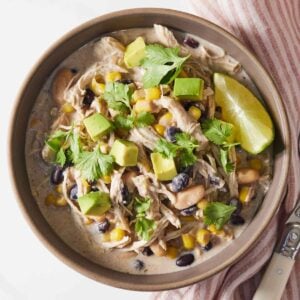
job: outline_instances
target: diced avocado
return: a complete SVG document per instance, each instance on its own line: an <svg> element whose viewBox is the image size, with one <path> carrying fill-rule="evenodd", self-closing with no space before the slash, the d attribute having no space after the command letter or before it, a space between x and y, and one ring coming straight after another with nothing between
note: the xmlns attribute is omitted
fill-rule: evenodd
<svg viewBox="0 0 300 300"><path fill-rule="evenodd" d="M175 163L173 158L169 159L165 158L159 153L151 153L151 159L154 171L155 174L158 180L165 181L172 180L177 174Z"/></svg>
<svg viewBox="0 0 300 300"><path fill-rule="evenodd" d="M198 78L177 78L175 79L174 88L174 95L182 99L197 100L201 100L203 97L203 92L204 82L202 79Z"/></svg>
<svg viewBox="0 0 300 300"><path fill-rule="evenodd" d="M130 68L134 67L139 65L141 61L145 56L145 46L146 46L143 38L142 37L138 37L138 38L127 46L126 49L124 56L124 61L127 67Z"/></svg>
<svg viewBox="0 0 300 300"><path fill-rule="evenodd" d="M138 152L138 147L132 142L120 139L117 139L112 146L110 153L115 159L115 161L118 165L126 167L129 166L134 166L137 164Z"/></svg>
<svg viewBox="0 0 300 300"><path fill-rule="evenodd" d="M86 118L83 122L91 138L95 141L110 131L112 127L112 125L109 120L108 121L105 117L98 113L96 113Z"/></svg>
<svg viewBox="0 0 300 300"><path fill-rule="evenodd" d="M110 194L98 191L96 192L91 192L82 196L78 198L78 202L81 212L86 215L99 216L103 214L110 209L111 205L109 195Z"/></svg>

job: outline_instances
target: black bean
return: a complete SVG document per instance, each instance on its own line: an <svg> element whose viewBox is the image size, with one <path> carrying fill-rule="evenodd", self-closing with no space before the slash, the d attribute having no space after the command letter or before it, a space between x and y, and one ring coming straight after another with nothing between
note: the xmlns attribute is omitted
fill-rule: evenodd
<svg viewBox="0 0 300 300"><path fill-rule="evenodd" d="M195 213L198 209L196 205L192 205L194 206L191 206L187 208L181 210L180 213L181 215L186 216L190 216L194 214L195 214Z"/></svg>
<svg viewBox="0 0 300 300"><path fill-rule="evenodd" d="M142 254L146 256L150 256L153 255L153 252L150 247L145 247L142 252Z"/></svg>
<svg viewBox="0 0 300 300"><path fill-rule="evenodd" d="M205 251L208 251L212 249L213 246L211 241L205 246L201 248Z"/></svg>
<svg viewBox="0 0 300 300"><path fill-rule="evenodd" d="M144 262L138 259L137 258L134 262L134 268L140 271L145 268Z"/></svg>
<svg viewBox="0 0 300 300"><path fill-rule="evenodd" d="M244 218L242 216L238 215L232 215L230 221L231 224L234 225L238 226L239 225L243 225L245 222Z"/></svg>
<svg viewBox="0 0 300 300"><path fill-rule="evenodd" d="M91 189L92 192L96 192L99 191L99 188L95 186L92 186Z"/></svg>
<svg viewBox="0 0 300 300"><path fill-rule="evenodd" d="M193 173L193 166L187 166L189 167L185 167L181 169L181 173L184 173L191 177L192 177Z"/></svg>
<svg viewBox="0 0 300 300"><path fill-rule="evenodd" d="M175 141L176 143L176 135L177 133L181 133L182 132L181 129L178 128L174 126L170 126L172 127L168 127L166 130L165 136L167 140L174 143Z"/></svg>
<svg viewBox="0 0 300 300"><path fill-rule="evenodd" d="M124 84L129 84L133 83L133 80L129 79L119 79L121 80L117 80L116 82Z"/></svg>
<svg viewBox="0 0 300 300"><path fill-rule="evenodd" d="M130 203L131 199L131 196L127 187L128 186L123 186L121 189L122 204L125 206L126 206Z"/></svg>
<svg viewBox="0 0 300 300"><path fill-rule="evenodd" d="M180 267L186 266L192 264L194 261L194 255L190 253L188 254L186 254L179 257L176 261L176 265Z"/></svg>
<svg viewBox="0 0 300 300"><path fill-rule="evenodd" d="M83 106L83 107L88 108L92 103L95 97L95 95L92 90L88 89L86 89L85 94L85 95L82 102Z"/></svg>
<svg viewBox="0 0 300 300"><path fill-rule="evenodd" d="M238 198L234 197L230 199L228 203L228 204L236 207L236 209L233 213L233 215L239 215L242 209L242 204L239 200Z"/></svg>
<svg viewBox="0 0 300 300"><path fill-rule="evenodd" d="M98 230L102 233L104 233L109 229L110 223L108 220L109 219L105 219L103 222L99 223L98 224Z"/></svg>
<svg viewBox="0 0 300 300"><path fill-rule="evenodd" d="M64 177L63 174L64 168L59 166L55 166L53 170L52 171L50 178L50 180L51 184L56 185L57 185L63 182Z"/></svg>
<svg viewBox="0 0 300 300"><path fill-rule="evenodd" d="M185 173L181 173L174 177L171 183L171 188L173 192L178 192L184 189L188 185L189 181L189 175Z"/></svg>
<svg viewBox="0 0 300 300"><path fill-rule="evenodd" d="M70 190L69 195L70 199L76 201L78 198L78 194L77 196L78 191L78 187L76 183L75 185L72 186Z"/></svg>
<svg viewBox="0 0 300 300"><path fill-rule="evenodd" d="M190 47L195 49L199 47L199 42L197 41L191 37L185 37L184 42L183 40L183 44L188 45Z"/></svg>

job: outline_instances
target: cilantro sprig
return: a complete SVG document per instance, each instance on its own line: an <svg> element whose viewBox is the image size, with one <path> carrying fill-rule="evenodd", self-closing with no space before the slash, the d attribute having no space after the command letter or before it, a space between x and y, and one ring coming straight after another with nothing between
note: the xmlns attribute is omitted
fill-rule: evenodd
<svg viewBox="0 0 300 300"><path fill-rule="evenodd" d="M153 232L156 227L156 225L155 221L150 219L146 217L146 213L149 209L151 205L151 199L149 198L136 197L134 203L134 207L136 214L135 227L135 231L138 236L142 239L147 241L150 239Z"/></svg>
<svg viewBox="0 0 300 300"><path fill-rule="evenodd" d="M55 160L54 162L62 166L64 166L67 162L71 162L75 163L79 156L81 149L79 133L74 131L73 127L68 131L58 130L53 133L46 141L46 143L50 149L54 152L55 156Z"/></svg>
<svg viewBox="0 0 300 300"><path fill-rule="evenodd" d="M165 139L160 138L156 144L154 151L160 153L163 157L168 158L177 158L178 162L181 167L187 167L194 164L197 160L197 156L194 154L194 150L198 148L198 142L192 137L187 133L184 132L175 134L176 142L174 143L170 142Z"/></svg>
<svg viewBox="0 0 300 300"><path fill-rule="evenodd" d="M232 214L236 209L236 207L232 205L227 205L221 202L210 202L206 207L203 212L204 216L204 223L207 225L215 225L217 230L219 230L229 221Z"/></svg>
<svg viewBox="0 0 300 300"><path fill-rule="evenodd" d="M116 111L125 112L131 111L131 109L130 100L133 92L131 88L126 84L125 84L118 82L111 82L106 84L104 95L104 99L107 103L109 108L116 110Z"/></svg>
<svg viewBox="0 0 300 300"><path fill-rule="evenodd" d="M177 77L180 72L182 68L183 63L187 60L189 56L183 57L179 57L179 48L166 48L158 44L146 45L146 54L145 58L142 62L141 66L145 69L145 73L143 77L143 84L145 88L156 86L160 84L167 84L173 81Z"/></svg>
<svg viewBox="0 0 300 300"><path fill-rule="evenodd" d="M105 175L110 175L113 170L114 159L113 155L103 154L100 150L98 146L93 152L85 151L81 152L75 166L75 168L81 171L81 175L86 179L90 181L96 180Z"/></svg>
<svg viewBox="0 0 300 300"><path fill-rule="evenodd" d="M138 128L147 126L152 125L155 121L155 117L149 112L142 112L137 114L133 113L130 115L126 116L121 114L117 115L114 121L114 124L116 128L121 128L129 130L135 127L139 127Z"/></svg>
<svg viewBox="0 0 300 300"><path fill-rule="evenodd" d="M225 122L214 118L215 119L211 119L205 120L202 124L202 129L204 134L209 140L215 144L220 146L220 159L222 166L224 170L227 174L234 171L234 165L229 159L229 151L231 147L237 145L237 143L231 143L227 140L233 135L234 126L230 123Z"/></svg>

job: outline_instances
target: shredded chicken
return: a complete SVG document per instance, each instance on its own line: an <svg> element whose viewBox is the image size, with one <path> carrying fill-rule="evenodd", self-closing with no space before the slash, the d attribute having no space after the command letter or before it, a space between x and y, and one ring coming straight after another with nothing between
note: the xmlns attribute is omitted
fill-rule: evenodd
<svg viewBox="0 0 300 300"><path fill-rule="evenodd" d="M153 127L145 127L141 128L136 128L132 129L130 133L129 140L138 144L142 144L143 145L149 149L152 150L154 149L157 142L160 137L159 136L152 128Z"/></svg>
<svg viewBox="0 0 300 300"><path fill-rule="evenodd" d="M176 121L177 125L181 130L190 134L200 143L199 149L201 150L206 148L208 141L207 139L203 134L200 127L200 124L195 121L185 110L181 104L177 101L169 97L164 96L160 98L161 99L154 101L160 106L169 110L173 116L173 117Z"/></svg>

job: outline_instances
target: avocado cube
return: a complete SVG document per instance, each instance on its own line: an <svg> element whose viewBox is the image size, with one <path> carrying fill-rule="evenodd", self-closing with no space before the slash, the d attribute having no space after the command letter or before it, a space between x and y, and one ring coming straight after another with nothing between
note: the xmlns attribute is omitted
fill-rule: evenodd
<svg viewBox="0 0 300 300"><path fill-rule="evenodd" d="M203 92L204 82L202 79L198 78L176 78L174 84L174 95L182 99L197 100L201 100L203 97Z"/></svg>
<svg viewBox="0 0 300 300"><path fill-rule="evenodd" d="M146 46L143 38L142 37L138 37L138 38L127 46L125 52L124 57L124 61L127 67L130 68L134 67L139 65L141 61L145 56L145 48Z"/></svg>
<svg viewBox="0 0 300 300"><path fill-rule="evenodd" d="M161 181L165 181L172 180L177 174L175 163L173 158L169 159L168 158L164 158L160 153L154 153L156 152L152 153L151 154L151 159L155 175L156 175L157 179Z"/></svg>
<svg viewBox="0 0 300 300"><path fill-rule="evenodd" d="M115 159L115 161L118 165L126 167L129 166L133 166L137 165L138 151L138 147L132 142L120 139L117 139L112 146L110 153Z"/></svg>
<svg viewBox="0 0 300 300"><path fill-rule="evenodd" d="M99 191L95 192L91 192L82 196L78 198L78 202L81 212L86 215L96 216L100 216L110 209L111 205L109 195L110 194Z"/></svg>
<svg viewBox="0 0 300 300"><path fill-rule="evenodd" d="M88 133L93 140L95 141L99 139L101 137L106 134L111 130L112 126L112 125L109 120L107 120L104 116L99 113L96 113L86 118L83 122L86 128Z"/></svg>

